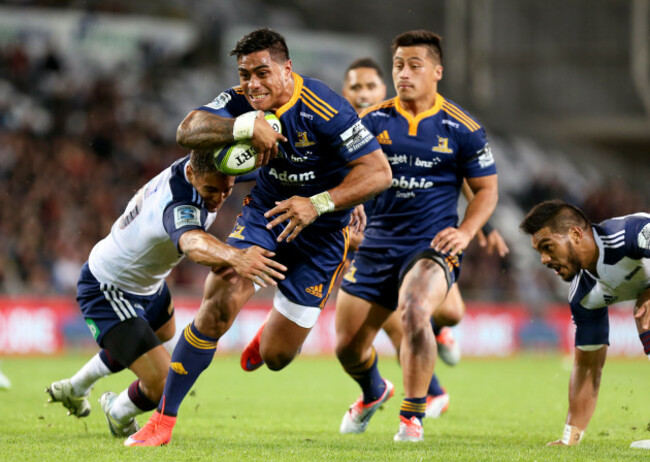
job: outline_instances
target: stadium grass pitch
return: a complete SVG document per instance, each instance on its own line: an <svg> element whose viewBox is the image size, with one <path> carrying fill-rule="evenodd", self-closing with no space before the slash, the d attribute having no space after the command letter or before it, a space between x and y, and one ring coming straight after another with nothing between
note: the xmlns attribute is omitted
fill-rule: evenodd
<svg viewBox="0 0 650 462"><path fill-rule="evenodd" d="M381 357L380 371L396 384L396 395L373 418L366 432L360 435L340 435L338 429L343 413L359 393L356 384L346 376L333 357L300 357L284 371L272 372L264 368L250 374L239 369L238 357L218 355L181 406L178 422L170 445L160 448L124 448L121 440L110 436L98 399L105 390L122 391L134 378L128 370L101 380L91 394L92 413L87 418L79 419L67 416L61 404L46 404L45 387L53 381L71 376L89 356L74 356L50 358L4 358L1 368L12 381L12 389L0 392L0 461L113 461L117 460L176 461L182 460L345 461L365 460L382 461L456 460L461 461L587 461L648 460L650 451L628 448L631 441L650 438L650 397L646 390L650 379L650 369L644 356L633 360L609 360L605 368L598 407L581 446L574 448L547 448L544 443L561 437L567 409L567 392L571 358L522 356L516 358L479 360L466 358L456 367L438 366L438 374L451 396L449 411L439 419L424 419L425 441L420 444L396 443L391 440L398 427L398 412L403 392L400 369L393 357ZM138 419L142 425L148 417L148 413Z"/></svg>

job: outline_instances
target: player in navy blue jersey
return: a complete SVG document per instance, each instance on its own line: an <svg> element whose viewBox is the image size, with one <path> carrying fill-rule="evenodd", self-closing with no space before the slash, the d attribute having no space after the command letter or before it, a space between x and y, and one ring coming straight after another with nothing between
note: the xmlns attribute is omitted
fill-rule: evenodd
<svg viewBox="0 0 650 462"><path fill-rule="evenodd" d="M170 361L169 354L161 342L172 339L175 332L174 306L165 279L176 265L186 256L192 261L215 269L228 267L243 277L255 280L265 278L264 284L276 285L274 278L281 279L284 266L272 261L273 252L258 247L242 250L228 246L206 231L216 218L218 210L232 191L234 177L224 175L216 170L213 151L196 151L177 161L143 186L133 197L122 216L112 226L110 234L95 245L81 273L77 287L77 300L87 324L101 350L70 378L54 382L46 390L53 402L61 402L68 410L69 415L85 418L91 411L88 396L95 382L102 377L129 367L139 378L118 395L112 392L103 393L100 400L111 434L125 438L139 429L135 416L156 407L161 397Z"/></svg>
<svg viewBox="0 0 650 462"><path fill-rule="evenodd" d="M276 253L275 259L287 267L286 278L279 282L269 317L244 353L246 369L253 370L263 364L273 370L283 369L296 356L324 306L346 256L351 209L390 186L390 167L377 141L363 125L350 104L320 81L294 73L285 40L281 35L268 29L258 29L240 39L231 53L237 60L240 85L222 92L214 101L191 112L178 128L177 139L185 147L213 148L239 140L249 140L259 154L258 163L261 167L256 182L228 239L228 244L243 249L256 245ZM259 286L231 271L211 272L206 282L203 301L194 320L186 329L192 336L187 342L181 340L176 347L160 405L145 427L126 441L126 445L158 446L169 442L180 404L202 371L210 364L218 340L228 329L245 303ZM276 133L261 115L263 111L273 111L282 124L282 134Z"/></svg>
<svg viewBox="0 0 650 462"><path fill-rule="evenodd" d="M562 438L548 444L572 446L579 444L596 407L602 372L609 343L608 305L627 300L636 300L634 316L645 353L650 357L650 213L640 213L609 219L593 225L580 209L570 204L557 200L541 202L531 210L521 223L520 229L531 236L532 247L540 254L542 263L564 280L571 283L569 302L573 320L576 326L575 343L575 357L569 385L569 409ZM633 447L650 449L650 439L633 443Z"/></svg>
<svg viewBox="0 0 650 462"><path fill-rule="evenodd" d="M337 355L345 370L361 387L362 395L344 415L340 429L341 433L361 433L365 430L372 415L394 392L394 386L380 375L372 342L381 326L395 309L399 313L403 334L400 352L405 397L400 410L399 429L394 439L398 441L419 441L423 440L422 419L425 414L427 392L436 359L436 345L430 322L432 316L443 318L447 326L459 321L462 313L440 313L450 288L458 276L461 253L495 209L498 194L496 168L483 128L463 110L437 92L437 85L442 76L442 54L439 35L420 30L403 33L393 41L393 78L397 97L370 108L363 113L362 122L379 140L392 166L392 187L376 197L362 243L342 285L337 302ZM458 224L458 199L464 178L475 196L469 201L463 220Z"/></svg>

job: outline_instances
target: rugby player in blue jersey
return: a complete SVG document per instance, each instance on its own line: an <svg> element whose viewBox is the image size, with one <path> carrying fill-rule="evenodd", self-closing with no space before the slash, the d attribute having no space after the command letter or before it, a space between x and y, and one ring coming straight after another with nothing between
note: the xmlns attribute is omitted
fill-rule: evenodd
<svg viewBox="0 0 650 462"><path fill-rule="evenodd" d="M320 81L294 73L285 40L281 35L268 29L258 29L240 39L231 53L237 60L240 85L222 92L214 101L191 112L178 128L177 140L185 147L214 148L238 140L249 140L260 154L258 162L261 166L256 183L228 239L228 244L243 249L256 245L276 253L275 259L287 267L286 276L278 285L269 317L254 339L245 365L251 370L263 364L273 370L283 369L296 356L324 306L346 256L349 236L347 228L352 207L367 200L390 186L390 167L377 141L362 124L350 104ZM243 305L259 287L232 271L225 270L209 274L199 311L174 350L170 369L159 407L142 430L128 438L125 445L158 446L170 441L178 409L183 399L200 374L211 362L218 340L229 328ZM261 115L263 111L273 111L281 122L283 135L275 132Z"/></svg>
<svg viewBox="0 0 650 462"><path fill-rule="evenodd" d="M359 115L369 107L386 99L386 89L383 73L377 62L371 58L366 57L355 60L348 67L344 76L342 94L352 105ZM450 327L443 325L444 319L436 319L433 323L439 358L449 365L456 365L460 360L461 354L460 347ZM437 418L449 408L449 394L440 384L434 372L428 390L427 395L425 416ZM489 255L495 254L503 258L509 253L509 248L499 232L486 223L477 235L479 245L487 251ZM399 355L402 336L401 323L397 313L393 313L382 326ZM438 312L464 313L465 306L457 284L455 282L450 289L443 306ZM363 237L363 232L350 227L350 249L347 263L348 268ZM471 200L473 193L464 181L461 190L467 200ZM363 205L367 208L371 208L371 203ZM370 214L372 210L366 210L366 215ZM343 273L347 275L347 266Z"/></svg>
<svg viewBox="0 0 650 462"><path fill-rule="evenodd" d="M46 389L52 402L61 402L68 410L69 415L84 417L92 411L87 398L95 382L102 377L129 368L139 378L118 395L108 391L101 396L100 402L112 434L125 438L139 429L135 416L156 407L162 395L166 375L170 365L170 355L161 343L171 339L175 332L174 306L165 279L176 265L186 256L192 261L216 269L228 267L242 277L258 281L261 276L266 284L275 285L285 267L271 260L273 252L257 247L241 250L228 246L207 232L216 217L218 210L232 191L234 177L224 175L215 169L213 150L198 150L177 161L143 186L128 204L124 213L112 226L110 234L94 246L80 276L77 287L77 300L85 320L101 350L70 378L54 382Z"/></svg>
<svg viewBox="0 0 650 462"><path fill-rule="evenodd" d="M634 315L640 339L646 354L650 359L650 213L639 213L609 219L593 225L580 209L565 202L554 200L540 203L529 212L520 225L520 229L531 236L532 247L540 254L542 263L564 280L571 283L569 302L573 320L576 326L574 360L569 386L569 409L562 438L547 444L571 446L579 444L596 407L602 372L605 363L609 341L608 305L627 300L636 300ZM650 440L643 440L632 443L632 447L650 449Z"/></svg>
<svg viewBox="0 0 650 462"><path fill-rule="evenodd" d="M449 290L458 277L461 253L494 211L498 197L496 168L483 128L463 110L437 92L437 85L442 77L442 53L439 36L429 31L417 30L398 35L393 42L393 78L397 97L372 107L363 113L362 122L379 140L391 164L393 186L376 197L361 246L343 283L337 301L337 355L345 370L361 387L362 395L344 415L340 428L341 433L361 433L365 430L372 415L394 392L394 386L380 375L372 342L386 320L396 309L399 313L403 335L400 352L405 397L401 406L396 441L419 441L423 440L422 419L425 415L427 391L433 373L436 356L435 338L430 325L431 317L444 318L447 325L458 322L463 313L440 313ZM464 178L474 194L469 201L463 220L458 224L458 199Z"/></svg>

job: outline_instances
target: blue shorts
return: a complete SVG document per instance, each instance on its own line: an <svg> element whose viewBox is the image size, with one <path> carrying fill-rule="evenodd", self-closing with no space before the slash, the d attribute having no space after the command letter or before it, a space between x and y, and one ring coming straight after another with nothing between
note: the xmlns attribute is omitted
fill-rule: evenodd
<svg viewBox="0 0 650 462"><path fill-rule="evenodd" d="M305 306L323 308L346 259L349 237L348 228L334 229L311 225L305 228L290 244L285 241L279 243L275 240L285 227L281 224L268 231L265 225L272 220L264 217L265 210L259 207L248 197L244 202L242 213L238 216L234 227L227 240L227 244L240 249L244 249L254 245L276 252L274 260L286 266L285 279L278 282L278 288L287 299L294 303Z"/></svg>
<svg viewBox="0 0 650 462"><path fill-rule="evenodd" d="M107 332L121 322L137 317L144 319L151 327L154 332L164 325L173 315L173 307L170 292L165 282L157 293L147 296L142 296L125 292L113 286L99 282L94 276L86 263L83 267L77 285L77 300L83 315L90 330L97 343L102 347L103 337Z"/></svg>
<svg viewBox="0 0 650 462"><path fill-rule="evenodd" d="M404 277L417 261L424 258L432 260L440 265L444 270L449 288L459 277L461 256L452 257L439 253L430 247L430 239L417 245L401 249L372 249L361 247L355 254L355 258L343 278L341 289L350 294L368 301L373 302L393 311L397 309L399 290Z"/></svg>

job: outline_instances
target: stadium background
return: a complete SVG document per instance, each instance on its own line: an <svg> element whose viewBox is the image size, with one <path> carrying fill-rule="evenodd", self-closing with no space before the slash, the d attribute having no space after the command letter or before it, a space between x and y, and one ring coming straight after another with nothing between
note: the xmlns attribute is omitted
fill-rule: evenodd
<svg viewBox="0 0 650 462"><path fill-rule="evenodd" d="M85 1L16 1L0 1L0 355L53 354L94 348L74 302L74 289L80 268L94 243L106 234L135 189L184 152L175 142L175 129L188 111L210 100L222 89L237 83L234 61L227 53L239 36L258 26L270 26L287 36L295 71L320 78L339 90L344 69L352 59L368 55L378 58L390 80L390 41L397 33L414 28L429 28L444 36L445 74L440 91L478 117L488 131L500 172L500 202L492 222L506 238L512 253L504 260L486 255L473 244L464 259L460 287L469 307L467 315L456 331L466 355L508 356L524 350L570 351L572 329L565 301L568 287L541 265L517 225L532 203L551 198L564 198L582 207L593 220L650 209L650 140L650 0L582 0L458 0L436 1L249 0L132 2L127 0ZM176 301L179 325L184 326L197 308L206 269L184 261L168 280ZM237 351L254 334L270 305L269 291L258 294L220 344L220 352ZM630 303L612 309L612 354L642 356L631 316ZM332 353L333 307L331 301L305 347L304 353ZM239 186L211 230L222 239L229 231L247 188ZM392 351L385 337L377 339L380 352Z"/></svg>

